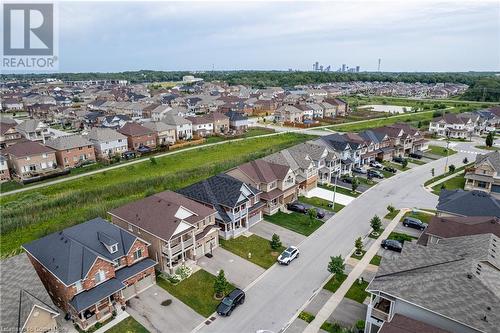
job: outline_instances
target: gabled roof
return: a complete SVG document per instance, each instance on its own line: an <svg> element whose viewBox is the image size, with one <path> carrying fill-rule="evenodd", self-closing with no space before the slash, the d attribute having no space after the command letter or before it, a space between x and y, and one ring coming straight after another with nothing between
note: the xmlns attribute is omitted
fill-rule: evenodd
<svg viewBox="0 0 500 333"><path fill-rule="evenodd" d="M153 131L158 133L160 132L172 130L175 130L175 126L164 123L159 121L154 121L156 122L148 122L141 124L145 127L148 128Z"/></svg>
<svg viewBox="0 0 500 333"><path fill-rule="evenodd" d="M190 224L183 230L190 230L194 229L193 224L215 213L215 210L188 198L180 194L170 191L165 191L125 205L111 210L110 214L137 226L164 240L169 241L171 237L175 235L179 227L184 221Z"/></svg>
<svg viewBox="0 0 500 333"><path fill-rule="evenodd" d="M42 127L46 128L47 126L42 122L38 120L34 119L28 119L24 121L16 126L16 129L20 131L23 131L28 133L30 132L34 132L37 128Z"/></svg>
<svg viewBox="0 0 500 333"><path fill-rule="evenodd" d="M31 141L20 141L11 146L4 149L4 154L10 154L16 157L22 157L38 155L46 153L54 153L54 150L41 144L37 142Z"/></svg>
<svg viewBox="0 0 500 333"><path fill-rule="evenodd" d="M284 179L284 178L290 169L289 167L269 162L262 159L258 159L241 165L237 167L239 169L249 177L253 180L258 183L269 183L275 181Z"/></svg>
<svg viewBox="0 0 500 333"><path fill-rule="evenodd" d="M498 173L500 173L500 151L495 151L490 153L484 154L480 154L476 155L476 159L475 164L476 166L481 163L486 162L490 163L494 170Z"/></svg>
<svg viewBox="0 0 500 333"><path fill-rule="evenodd" d="M60 313L52 301L26 254L22 254L2 260L0 263L1 268L0 273L0 293L1 297L0 308L0 316L1 320L0 329L5 329L15 332L20 332L34 306L37 306L51 312L55 317Z"/></svg>
<svg viewBox="0 0 500 333"><path fill-rule="evenodd" d="M66 285L71 285L77 281L85 278L97 258L109 261L112 261L127 254L137 237L127 231L116 226L100 218L96 218L88 221L49 235L29 243L23 245L23 248L34 257L48 270ZM99 238L99 234L105 234L110 238L114 239L118 245L118 251L114 253L110 253Z"/></svg>
<svg viewBox="0 0 500 333"><path fill-rule="evenodd" d="M172 125L177 126L191 124L191 121L188 120L177 115L172 113L175 109L175 108L169 112L167 112L165 116L161 121L169 125Z"/></svg>
<svg viewBox="0 0 500 333"><path fill-rule="evenodd" d="M230 118L228 119L232 122L237 121L244 121L248 120L248 117L244 115L245 114L238 112L230 111L225 113L226 116Z"/></svg>
<svg viewBox="0 0 500 333"><path fill-rule="evenodd" d="M56 150L66 150L71 149L88 146L93 144L85 137L80 135L69 135L67 136L63 136L51 139L46 141L46 146L47 146Z"/></svg>
<svg viewBox="0 0 500 333"><path fill-rule="evenodd" d="M424 322L412 319L406 316L396 313L390 322L384 322L380 329L377 333L453 333L446 330L441 329Z"/></svg>
<svg viewBox="0 0 500 333"><path fill-rule="evenodd" d="M127 136L138 136L149 135L154 134L154 131L148 128L136 123L131 123L129 122L119 129L117 131Z"/></svg>
<svg viewBox="0 0 500 333"><path fill-rule="evenodd" d="M101 142L106 141L125 140L128 138L127 137L120 133L112 129L108 128L95 128L97 127L93 128L88 132L87 137L89 140L93 140Z"/></svg>
<svg viewBox="0 0 500 333"><path fill-rule="evenodd" d="M247 188L250 193L250 196L253 196L261 192L261 191L246 184L226 174L219 174L179 190L177 192L194 200L212 205L216 209L220 216L225 221L230 221L222 206L230 208L234 208L242 203L241 197L242 195L242 188ZM242 200L247 202L247 199Z"/></svg>
<svg viewBox="0 0 500 333"><path fill-rule="evenodd" d="M483 234L470 236L442 239L436 244L424 246L409 242L405 242L401 255L391 258L384 258L375 277L368 286L367 290L373 292L379 291L404 300L481 331L488 332L494 332L500 325L500 285L497 280L500 273L500 258L497 251L500 247L500 239L492 234Z"/></svg>
<svg viewBox="0 0 500 333"><path fill-rule="evenodd" d="M440 217L434 216L430 221L425 231L418 240L419 244L425 245L430 234L441 238L447 238L472 235L490 233L500 237L500 217L490 216L453 217Z"/></svg>
<svg viewBox="0 0 500 333"><path fill-rule="evenodd" d="M438 201L437 210L461 216L500 216L500 201L496 199L488 193L480 191L465 191L460 189L456 190L449 190L443 189L440 193Z"/></svg>

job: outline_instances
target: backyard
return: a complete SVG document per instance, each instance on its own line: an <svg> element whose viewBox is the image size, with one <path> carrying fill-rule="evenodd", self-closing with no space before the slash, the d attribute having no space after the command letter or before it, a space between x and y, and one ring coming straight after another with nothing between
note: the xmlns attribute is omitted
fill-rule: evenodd
<svg viewBox="0 0 500 333"><path fill-rule="evenodd" d="M20 250L20 245L51 233L98 216L105 217L108 210L163 190L176 190L251 160L256 159L307 140L310 136L293 133L287 134L247 140L182 152L139 164L124 167L22 193L4 196L0 198L1 209L0 218L2 228L1 256L13 255Z"/></svg>
<svg viewBox="0 0 500 333"><path fill-rule="evenodd" d="M225 249L265 269L271 267L276 261L277 256L286 249L282 246L274 250L271 248L270 241L254 234L248 237L243 235L239 237L228 240L220 239L220 245Z"/></svg>
<svg viewBox="0 0 500 333"><path fill-rule="evenodd" d="M203 270L198 270L188 278L175 285L160 277L157 277L157 284L169 293L190 307L204 317L210 316L215 310L220 301L214 298L214 284L216 277L209 273ZM227 292L229 292L234 289L235 286L229 285Z"/></svg>
<svg viewBox="0 0 500 333"><path fill-rule="evenodd" d="M315 218L311 220L309 216L305 214L301 214L293 212L289 214L281 212L278 212L270 216L266 216L265 220L272 223L293 231L301 234L307 236L311 234L321 226L323 222Z"/></svg>

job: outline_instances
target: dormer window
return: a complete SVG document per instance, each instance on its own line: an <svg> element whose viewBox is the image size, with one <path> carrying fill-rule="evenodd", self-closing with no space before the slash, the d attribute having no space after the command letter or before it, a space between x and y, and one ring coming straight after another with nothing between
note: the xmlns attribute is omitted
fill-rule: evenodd
<svg viewBox="0 0 500 333"><path fill-rule="evenodd" d="M110 248L110 253L114 253L118 251L118 246L117 244L113 244Z"/></svg>

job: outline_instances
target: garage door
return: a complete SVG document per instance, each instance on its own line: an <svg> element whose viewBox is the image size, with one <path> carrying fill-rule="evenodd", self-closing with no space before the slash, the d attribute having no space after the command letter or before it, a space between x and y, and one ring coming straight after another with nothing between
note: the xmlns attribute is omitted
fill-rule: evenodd
<svg viewBox="0 0 500 333"><path fill-rule="evenodd" d="M122 294L125 300L127 300L135 296L135 286L133 285L131 285L122 290Z"/></svg>
<svg viewBox="0 0 500 333"><path fill-rule="evenodd" d="M135 283L136 289L136 293L139 293L149 287L154 284L154 279L152 274L150 274L139 281Z"/></svg>

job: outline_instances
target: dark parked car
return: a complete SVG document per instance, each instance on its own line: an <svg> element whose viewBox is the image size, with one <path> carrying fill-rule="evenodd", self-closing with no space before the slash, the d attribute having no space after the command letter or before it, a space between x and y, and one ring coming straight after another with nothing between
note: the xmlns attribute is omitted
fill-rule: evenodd
<svg viewBox="0 0 500 333"><path fill-rule="evenodd" d="M345 177L340 179L342 180L342 181L349 184L352 184L353 180L353 177Z"/></svg>
<svg viewBox="0 0 500 333"><path fill-rule="evenodd" d="M360 167L353 167L352 170L353 172L361 174L366 174L367 172L367 171Z"/></svg>
<svg viewBox="0 0 500 333"><path fill-rule="evenodd" d="M136 157L136 153L132 151L127 151L123 153L122 154L122 158L126 159L129 160L127 159L132 159Z"/></svg>
<svg viewBox="0 0 500 333"><path fill-rule="evenodd" d="M151 148L147 146L141 146L137 148L137 152L142 153L140 154L147 153L151 152Z"/></svg>
<svg viewBox="0 0 500 333"><path fill-rule="evenodd" d="M375 178L384 179L384 175L380 172L374 169L370 169L369 171L368 169L368 177L373 178Z"/></svg>
<svg viewBox="0 0 500 333"><path fill-rule="evenodd" d="M245 294L242 290L237 288L233 290L230 294L225 297L218 306L216 311L219 315L224 316L230 316L233 310L239 305L244 303L245 299Z"/></svg>
<svg viewBox="0 0 500 333"><path fill-rule="evenodd" d="M287 209L291 211L302 213L307 213L307 210L305 206L297 202L293 202L295 203L291 203L287 204Z"/></svg>
<svg viewBox="0 0 500 333"><path fill-rule="evenodd" d="M388 239L384 239L381 244L382 248L389 250L395 251L397 252L401 252L403 247L402 243L396 240Z"/></svg>
<svg viewBox="0 0 500 333"><path fill-rule="evenodd" d="M405 217L403 221L403 225L406 227L408 227L416 229L423 230L426 228L426 224L425 224L421 221L418 219L410 217Z"/></svg>
<svg viewBox="0 0 500 333"><path fill-rule="evenodd" d="M402 164L405 159L406 158L404 158L400 156L397 156L393 158L393 161L398 163Z"/></svg>
<svg viewBox="0 0 500 333"><path fill-rule="evenodd" d="M410 157L413 158L417 159L421 159L423 154L421 151L416 151L414 152L409 154Z"/></svg>
<svg viewBox="0 0 500 333"><path fill-rule="evenodd" d="M394 167L388 166L386 166L382 169L385 171L391 172L392 173L396 173L397 171Z"/></svg>
<svg viewBox="0 0 500 333"><path fill-rule="evenodd" d="M316 212L317 213L316 216L318 219L321 219L325 217L325 213L322 209L318 209L317 207Z"/></svg>

